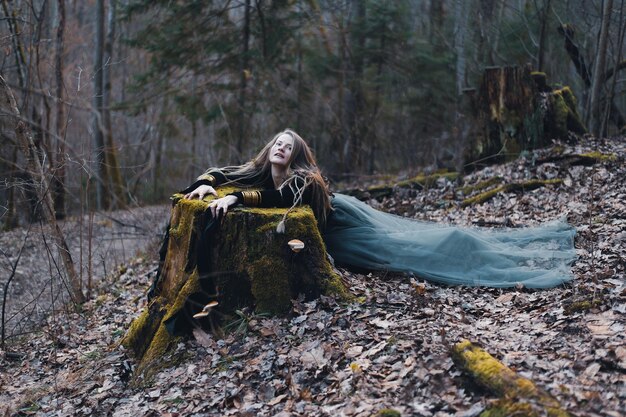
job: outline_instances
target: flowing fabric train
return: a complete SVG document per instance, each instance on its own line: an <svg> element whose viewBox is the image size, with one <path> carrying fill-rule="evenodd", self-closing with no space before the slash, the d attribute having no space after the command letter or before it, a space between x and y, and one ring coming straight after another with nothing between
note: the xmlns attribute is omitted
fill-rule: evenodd
<svg viewBox="0 0 626 417"><path fill-rule="evenodd" d="M324 237L328 251L338 264L368 269L411 272L422 278L441 283L455 285L501 287L511 287L519 284L531 288L547 288L557 286L574 279L570 267L576 256L574 245L575 228L560 219L536 227L496 229L463 227L440 224L409 219L376 210L353 197L335 193L332 203L334 210L329 218Z"/></svg>

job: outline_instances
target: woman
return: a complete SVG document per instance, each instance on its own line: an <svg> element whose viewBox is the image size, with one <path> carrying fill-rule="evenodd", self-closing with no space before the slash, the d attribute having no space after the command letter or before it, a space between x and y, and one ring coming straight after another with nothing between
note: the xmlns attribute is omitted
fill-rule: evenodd
<svg viewBox="0 0 626 417"><path fill-rule="evenodd" d="M238 204L263 207L294 207L300 204L310 204L322 230L327 250L338 264L360 268L413 273L420 277L444 284L499 287L523 286L533 288L553 287L571 280L573 276L569 267L576 257L573 245L575 229L564 222L557 221L533 228L495 230L457 227L413 220L378 211L352 197L339 194L331 195L310 149L302 138L288 128L274 137L253 160L241 166L209 170L183 192L188 199L203 198L209 194L217 195L214 187L226 184L263 188L261 191L239 191L213 201L208 205L213 216L223 215L233 206ZM284 218L288 215L289 209L278 228L279 233L284 230Z"/></svg>
<svg viewBox="0 0 626 417"><path fill-rule="evenodd" d="M229 184L263 189L259 191L244 191L232 193L224 197L213 200L209 205L210 211L214 217L225 214L229 208L237 204L261 207L287 207L292 208L300 204L310 204L320 225L324 225L330 209L330 193L317 165L314 156L305 141L294 131L288 129L275 136L259 153L256 157L244 165L227 167L220 169L210 169L193 184L182 192L187 199L202 198L209 194L218 195L213 187ZM284 222L281 222L280 229L284 228Z"/></svg>

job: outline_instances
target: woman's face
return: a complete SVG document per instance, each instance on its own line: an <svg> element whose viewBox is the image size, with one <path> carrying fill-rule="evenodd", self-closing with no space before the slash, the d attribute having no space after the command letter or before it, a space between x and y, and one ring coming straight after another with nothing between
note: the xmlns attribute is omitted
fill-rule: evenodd
<svg viewBox="0 0 626 417"><path fill-rule="evenodd" d="M288 134L283 134L278 137L273 145L270 150L269 157L269 162L273 165L279 166L285 168L289 167L292 152L294 144L294 140L292 136Z"/></svg>

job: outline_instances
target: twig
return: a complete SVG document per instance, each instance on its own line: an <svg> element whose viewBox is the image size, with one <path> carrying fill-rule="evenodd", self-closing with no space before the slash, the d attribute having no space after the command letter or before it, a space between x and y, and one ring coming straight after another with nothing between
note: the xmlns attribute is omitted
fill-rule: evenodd
<svg viewBox="0 0 626 417"><path fill-rule="evenodd" d="M5 320L6 302L8 291L9 286L11 282L14 278L16 273L16 270L22 255L32 224L30 224L27 230L18 253L17 259L15 261L12 267L11 275L5 284L3 290L3 297L1 319L1 323L2 327L1 334L0 344L3 350L5 349Z"/></svg>

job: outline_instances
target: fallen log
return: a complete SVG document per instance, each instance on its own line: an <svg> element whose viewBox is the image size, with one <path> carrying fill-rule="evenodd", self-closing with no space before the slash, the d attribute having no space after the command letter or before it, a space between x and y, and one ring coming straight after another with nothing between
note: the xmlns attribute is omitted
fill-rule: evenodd
<svg viewBox="0 0 626 417"><path fill-rule="evenodd" d="M536 161L536 164L541 164L555 162L567 166L576 166L574 165L590 166L601 163L610 163L618 160L618 155L611 153L603 153L595 151L597 152L593 152L578 154L563 154L559 153L541 158Z"/></svg>
<svg viewBox="0 0 626 417"><path fill-rule="evenodd" d="M220 319L245 306L252 308L257 312L277 314L289 311L292 300L302 295L308 300L322 295L333 295L346 300L350 297L342 281L330 263L312 210L308 207L297 207L287 215L285 234L276 233L276 227L287 209L233 208L219 222L210 216L208 205L212 197L203 201L183 199L177 194L173 199L169 229L161 253L161 263L158 275L151 290L149 303L140 316L134 320L121 343L128 349L138 362L136 375L146 378L164 365L181 358L171 354L179 336L187 333L195 327L211 328ZM233 190L221 187L218 191L221 197ZM288 243L294 239L302 241L296 245Z"/></svg>
<svg viewBox="0 0 626 417"><path fill-rule="evenodd" d="M461 204L462 207L466 207L470 205L483 203L494 197L496 195L502 192L523 191L521 192L528 191L548 185L561 184L563 180L559 179L548 179L544 180L535 179L514 183L510 183L502 185L490 190L481 193L475 196L464 199Z"/></svg>
<svg viewBox="0 0 626 417"><path fill-rule="evenodd" d="M341 191L344 194L353 196L363 201L371 199L380 200L385 197L391 196L395 188L422 190L433 186L441 177L451 181L457 180L459 174L456 172L438 172L433 174L421 174L411 178L394 183L390 183L372 186L364 189L353 189Z"/></svg>
<svg viewBox="0 0 626 417"><path fill-rule="evenodd" d="M553 417L570 417L574 415L563 409L558 401L543 390L537 387L531 380L521 377L508 367L497 360L486 351L467 340L465 340L452 347L451 355L456 365L470 376L476 383L485 388L500 398L488 409L481 413L480 417L498 417L502 416L535 417L542 415Z"/></svg>

